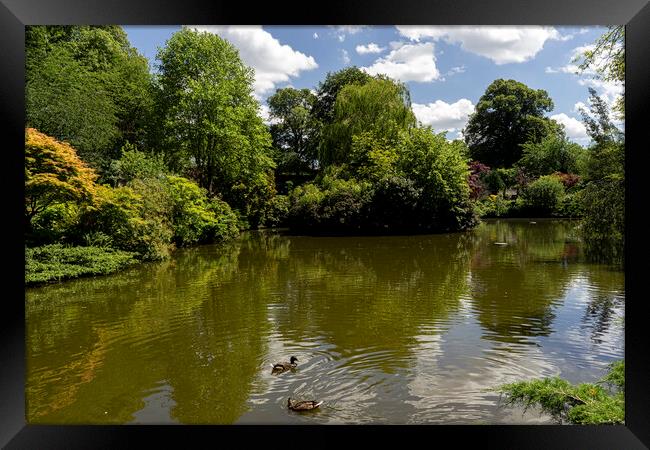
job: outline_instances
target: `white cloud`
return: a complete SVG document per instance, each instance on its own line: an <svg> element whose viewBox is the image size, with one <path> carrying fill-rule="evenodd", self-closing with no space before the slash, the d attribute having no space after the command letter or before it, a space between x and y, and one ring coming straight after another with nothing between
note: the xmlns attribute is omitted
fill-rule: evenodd
<svg viewBox="0 0 650 450"><path fill-rule="evenodd" d="M341 49L342 56L341 57L344 64L349 64L350 62L351 61L348 53L347 50L343 49Z"/></svg>
<svg viewBox="0 0 650 450"><path fill-rule="evenodd" d="M359 54L380 53L385 50L386 50L386 47L379 47L377 44L373 43L369 43L369 44L365 46L363 45L357 45L355 51Z"/></svg>
<svg viewBox="0 0 650 450"><path fill-rule="evenodd" d="M318 39L319 37L319 35L315 32L314 34L313 32L313 37L314 39Z"/></svg>
<svg viewBox="0 0 650 450"><path fill-rule="evenodd" d="M543 47L547 40L561 40L565 38L553 27L531 26L515 26L397 26L399 33L413 41L419 41L423 39L444 40L449 43L459 43L464 50L489 58L497 64L520 63L532 59Z"/></svg>
<svg viewBox="0 0 650 450"><path fill-rule="evenodd" d="M376 60L374 64L369 67L362 67L361 69L372 75L383 74L387 75L392 78L405 82L410 81L429 82L440 78L440 74L436 66L436 59L434 53L434 43L422 43L420 44L405 44L392 50L387 56Z"/></svg>
<svg viewBox="0 0 650 450"><path fill-rule="evenodd" d="M463 65L464 66L459 66L453 67L448 71L446 75L449 76L451 76L457 74L464 73L466 69L467 68Z"/></svg>
<svg viewBox="0 0 650 450"><path fill-rule="evenodd" d="M564 113L561 113L550 116L550 118L554 120L563 125L564 125L567 137L571 139L575 140L581 143L585 143L589 141L589 137L583 122L573 117L568 116Z"/></svg>
<svg viewBox="0 0 650 450"><path fill-rule="evenodd" d="M453 67L446 73L440 79L440 81L446 81L446 77L450 77L465 72L466 67L463 65L464 66L459 66Z"/></svg>
<svg viewBox="0 0 650 450"><path fill-rule="evenodd" d="M345 39L347 33L352 35L357 33L363 30L366 26L348 25L341 26L331 26L335 31L337 35L339 42L343 42Z"/></svg>
<svg viewBox="0 0 650 450"><path fill-rule="evenodd" d="M575 34L568 34L566 35L559 35L557 39L558 40L563 41L567 41L573 39L575 36Z"/></svg>
<svg viewBox="0 0 650 450"><path fill-rule="evenodd" d="M564 66L552 68L553 67L546 67L545 72L548 73L562 73L575 74L577 75L581 73L581 69L579 68L578 63L582 56L584 52L589 50L593 50L594 46L592 45L587 45L574 48L568 62ZM582 74L594 75L595 71L590 68L583 71Z"/></svg>
<svg viewBox="0 0 650 450"><path fill-rule="evenodd" d="M337 32L342 33L352 34L356 34L363 30L367 26L359 25L344 25L340 26L333 26L333 27Z"/></svg>
<svg viewBox="0 0 650 450"><path fill-rule="evenodd" d="M255 92L258 97L275 88L276 84L289 81L290 77L298 77L301 71L314 69L319 67L314 58L293 49L288 45L283 45L268 32L263 30L261 26L192 26L193 29L210 32L218 35L232 43L239 51L242 62L255 69L255 79L254 86Z"/></svg>
<svg viewBox="0 0 650 450"><path fill-rule="evenodd" d="M600 56L594 60L590 67L584 70L580 70L577 63L582 60L584 52L595 49L595 45L587 45L577 47L573 49L568 63L563 66L555 68L547 67L545 73L567 73L576 75L576 80L581 86L590 87L596 90L597 95L603 99L610 110L610 120L622 130L623 123L619 118L617 113L612 110L616 101L624 92L623 84L615 81L606 81L599 78L598 69L604 67L607 63L606 58ZM577 102L574 107L574 112L579 112L580 108L586 110L590 115L588 106L582 102Z"/></svg>
<svg viewBox="0 0 650 450"><path fill-rule="evenodd" d="M470 100L463 98L453 103L449 104L441 100L436 101L428 104L422 104L412 103L412 109L417 119L425 125L431 125L435 131L458 131L464 128L467 123L470 114L474 113L475 107Z"/></svg>

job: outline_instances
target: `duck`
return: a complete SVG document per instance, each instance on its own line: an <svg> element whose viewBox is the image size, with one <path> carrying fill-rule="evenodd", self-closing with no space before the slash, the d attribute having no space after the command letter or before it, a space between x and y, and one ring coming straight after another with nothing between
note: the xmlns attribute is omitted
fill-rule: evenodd
<svg viewBox="0 0 650 450"><path fill-rule="evenodd" d="M305 401L294 401L290 398L288 398L288 408L294 411L303 411L312 410L318 408L324 401L317 401L313 400Z"/></svg>
<svg viewBox="0 0 650 450"><path fill-rule="evenodd" d="M291 369L294 369L297 365L296 361L298 361L298 358L292 355L289 362L282 362L274 364L273 363L272 374L277 374L282 373Z"/></svg>

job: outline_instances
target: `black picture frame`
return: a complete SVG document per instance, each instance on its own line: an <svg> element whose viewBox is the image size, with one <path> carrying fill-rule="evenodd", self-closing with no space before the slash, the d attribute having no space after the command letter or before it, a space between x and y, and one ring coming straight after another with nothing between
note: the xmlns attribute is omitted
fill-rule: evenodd
<svg viewBox="0 0 650 450"><path fill-rule="evenodd" d="M148 446L170 444L188 446L188 439L206 439L210 446L224 444L231 438L241 443L252 438L264 445L273 445L272 439L295 440L298 446L305 438L312 445L339 445L330 440L330 434L376 441L391 437L416 443L410 439L422 438L431 445L446 442L463 445L470 440L489 448L641 449L650 447L650 383L648 334L644 328L648 316L643 309L649 300L643 296L644 258L647 246L643 238L645 196L643 159L649 150L645 131L650 101L650 4L645 0L494 0L487 2L464 0L372 0L356 1L332 0L321 3L290 1L265 3L188 0L181 2L166 0L0 0L0 120L7 128L0 141L3 150L2 195L6 223L17 228L4 243L8 263L2 271L4 291L0 323L0 445L9 449L90 448L119 448L132 446L135 438ZM626 297L625 351L626 363L626 424L619 426L562 426L556 425L506 426L305 426L288 428L284 426L40 426L25 424L25 332L24 287L24 267L14 262L25 255L23 242L10 237L22 235L23 198L17 186L23 186L24 111L24 26L39 24L117 24L122 25L231 24L295 25L302 24L358 24L381 25L410 24L448 25L626 25L626 255L625 259Z"/></svg>

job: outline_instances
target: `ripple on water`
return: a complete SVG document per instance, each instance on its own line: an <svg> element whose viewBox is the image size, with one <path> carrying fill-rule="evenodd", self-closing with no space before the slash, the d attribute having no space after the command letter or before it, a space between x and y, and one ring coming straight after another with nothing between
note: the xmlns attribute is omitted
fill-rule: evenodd
<svg viewBox="0 0 650 450"><path fill-rule="evenodd" d="M623 356L624 274L566 257L565 224L539 221L536 225L504 221L485 225L474 232L429 236L353 238L309 238L258 233L247 235L230 249L213 246L178 251L170 262L139 267L124 275L77 282L35 290L26 295L28 372L28 402L41 420L63 423L108 410L110 421L205 423L443 423L548 423L549 417L534 409L503 408L492 387L511 382L560 374L573 382L595 380L603 375L608 363ZM323 407L303 415L287 410L287 398L324 400ZM299 358L297 370L272 376L271 365L294 355ZM509 246L493 246L495 240L509 242Z"/></svg>

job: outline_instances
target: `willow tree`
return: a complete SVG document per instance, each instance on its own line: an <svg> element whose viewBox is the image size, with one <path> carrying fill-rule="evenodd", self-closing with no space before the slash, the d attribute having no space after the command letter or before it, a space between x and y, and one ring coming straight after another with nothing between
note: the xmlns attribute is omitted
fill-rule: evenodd
<svg viewBox="0 0 650 450"><path fill-rule="evenodd" d="M225 200L233 206L251 213L251 208L257 208L261 197L266 198L274 192L274 183L269 171L274 167L270 156L271 137L258 113L259 105L253 96L254 71L242 63L236 47L214 34L184 28L172 36L158 53L157 57L160 62L157 83L157 106L160 112L165 139L162 143L169 163L177 171L184 170L190 174L212 195L221 194Z"/></svg>
<svg viewBox="0 0 650 450"><path fill-rule="evenodd" d="M323 82L319 83L318 89L316 94L317 98L313 108L313 115L316 120L324 124L331 123L334 119L334 106L339 92L348 85L363 85L374 79L372 76L355 66L351 66L335 72L329 72Z"/></svg>
<svg viewBox="0 0 650 450"><path fill-rule="evenodd" d="M410 95L405 85L384 77L379 77L362 85L356 84L347 85L338 93L334 107L334 114L332 123L326 125L323 131L323 137L319 151L320 162L325 165L346 163L350 161L353 141L353 136L365 133L371 133L374 137L395 143L399 138L400 132L416 126L416 119L411 109Z"/></svg>

